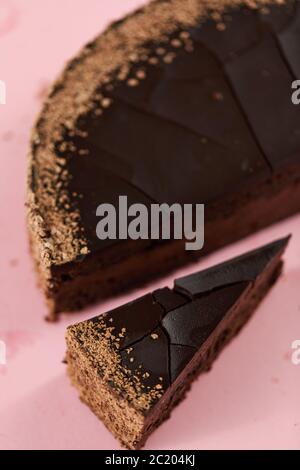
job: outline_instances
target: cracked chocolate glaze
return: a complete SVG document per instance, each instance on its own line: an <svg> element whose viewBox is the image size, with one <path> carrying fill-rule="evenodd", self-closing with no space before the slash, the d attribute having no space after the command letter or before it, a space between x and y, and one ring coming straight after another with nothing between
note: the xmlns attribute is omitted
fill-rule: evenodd
<svg viewBox="0 0 300 470"><path fill-rule="evenodd" d="M206 216L210 218L210 207L223 199L252 189L267 179L284 164L299 160L300 134L298 127L300 108L291 103L291 82L299 73L300 16L298 0L289 0L281 5L271 3L262 8L252 9L245 6L227 8L216 20L207 15L185 27L173 27L162 36L145 39L142 52L129 54L124 67L117 67L96 87L88 106L77 118L75 122L61 122L60 132L56 133L52 143L59 172L55 180L53 169L39 166L34 156L30 180L32 191L40 196L54 191L55 203L45 205L45 220L53 209L62 215L63 226L46 237L47 247L51 246L49 239L54 240L53 256L76 251L84 258L87 254L126 242L117 240L99 240L96 235L96 208L103 202L115 204L119 195L127 195L130 204L138 202L148 205L152 203L206 203ZM80 238L80 244L75 243L72 250L67 250L62 239L63 227L68 219L64 213L75 213L79 229L70 231L70 236ZM115 35L130 21L129 17L111 27ZM96 49L96 41L88 46L85 54L92 57ZM41 134L33 146L33 154L37 155L41 145ZM73 72L83 58L79 58L70 64L68 71ZM160 242L142 241L145 247ZM53 100L60 90L56 88L52 94ZM61 180L66 193L61 196ZM139 25L137 14L135 18L137 29ZM42 127L42 119L37 130Z"/></svg>
<svg viewBox="0 0 300 470"><path fill-rule="evenodd" d="M192 298L196 297L220 287L240 282L253 282L262 271L267 268L268 264L273 260L277 253L284 249L287 244L290 237L286 237L267 245L263 250L259 249L253 251L247 254L236 258L230 263L226 262L222 264L194 274L175 280L175 290L184 294Z"/></svg>
<svg viewBox="0 0 300 470"><path fill-rule="evenodd" d="M104 337L109 331L112 346L119 358L121 366L127 374L138 377L145 392L153 389L166 390L176 379L231 310L247 291L255 285L256 279L278 261L289 241L289 236L275 242L211 268L175 281L174 289L164 288L147 295L92 320L94 330Z"/></svg>

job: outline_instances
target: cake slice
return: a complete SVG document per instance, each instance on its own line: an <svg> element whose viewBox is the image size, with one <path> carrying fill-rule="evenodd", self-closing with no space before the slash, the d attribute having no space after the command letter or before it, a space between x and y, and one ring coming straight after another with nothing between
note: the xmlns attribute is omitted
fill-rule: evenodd
<svg viewBox="0 0 300 470"><path fill-rule="evenodd" d="M72 381L80 393L80 397L103 422L124 447L131 449L141 448L152 431L169 416L174 406L183 399L192 382L201 372L209 370L213 362L223 348L248 320L261 300L280 275L282 264L281 257L288 243L287 237L214 267L176 280L173 289L165 288L155 291L105 314L69 327L67 331L67 357L68 371Z"/></svg>

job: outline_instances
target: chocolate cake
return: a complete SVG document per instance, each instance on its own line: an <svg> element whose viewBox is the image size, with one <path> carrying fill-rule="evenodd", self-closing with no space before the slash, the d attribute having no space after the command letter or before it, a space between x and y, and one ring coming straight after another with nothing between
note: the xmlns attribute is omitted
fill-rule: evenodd
<svg viewBox="0 0 300 470"><path fill-rule="evenodd" d="M28 192L28 223L32 249L43 289L47 297L52 319L58 312L78 309L87 303L147 280L179 265L234 241L300 210L300 107L291 103L291 82L300 76L300 9L298 0L162 0L152 2L142 9L115 23L88 45L68 65L52 89L34 128L30 150ZM141 202L148 207L153 203L205 203L205 246L201 252L194 253L184 250L184 240L99 240L96 235L97 222L96 209L100 203L116 204L120 195L127 196L129 203Z"/></svg>
<svg viewBox="0 0 300 470"><path fill-rule="evenodd" d="M68 346L67 355L68 372L82 399L124 446L130 449L138 449L143 446L150 433L166 419L175 405L184 398L186 392L197 375L208 370L222 349L241 329L281 272L282 263L281 257L289 239L285 238L222 264L177 280L172 289L164 288L155 291L103 315L68 328L66 337Z"/></svg>

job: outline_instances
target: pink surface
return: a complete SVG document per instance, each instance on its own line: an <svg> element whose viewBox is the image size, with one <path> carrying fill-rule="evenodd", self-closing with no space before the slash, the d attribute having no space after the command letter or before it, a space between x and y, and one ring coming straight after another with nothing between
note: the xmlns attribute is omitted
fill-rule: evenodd
<svg viewBox="0 0 300 470"><path fill-rule="evenodd" d="M7 104L0 106L0 187L1 213L0 238L1 251L0 272L0 339L6 342L8 350L7 366L0 366L0 449L118 449L118 444L106 429L78 399L76 391L69 384L62 361L64 354L64 332L67 325L114 307L135 297L137 292L87 310L83 313L66 316L57 324L48 324L43 320L46 310L43 297L36 285L36 278L29 254L24 219L24 199L27 149L30 128L49 82L53 80L67 59L76 53L80 46L92 38L110 21L144 2L132 0L0 0L0 79L7 82ZM186 400L174 411L172 419L167 422L149 439L147 448L162 449L300 448L300 414L299 403L300 367L291 363L291 343L300 337L300 306L299 295L300 273L300 215L223 250L198 263L199 268L215 263L291 232L294 236L286 255L285 275L261 305L252 321L216 362L212 372L201 377L194 385ZM173 275L161 283L154 283L138 295L164 284L172 284ZM189 273L186 268L175 275Z"/></svg>

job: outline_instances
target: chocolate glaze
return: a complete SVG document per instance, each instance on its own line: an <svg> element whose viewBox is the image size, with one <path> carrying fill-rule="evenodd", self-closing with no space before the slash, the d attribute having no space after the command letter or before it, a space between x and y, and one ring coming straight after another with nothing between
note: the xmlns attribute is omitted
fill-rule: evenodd
<svg viewBox="0 0 300 470"><path fill-rule="evenodd" d="M175 291L168 288L164 288L154 291L153 294L152 294L155 300L155 302L159 303L162 307L164 311L165 314L169 312L182 306L187 303L188 299L180 293L175 292Z"/></svg>
<svg viewBox="0 0 300 470"><path fill-rule="evenodd" d="M226 70L244 112L260 146L273 169L292 158L299 159L299 151L300 137L297 133L300 109L291 102L291 85L293 77L285 63L277 44L276 38L272 34L267 34L262 37L260 42L244 54L226 65Z"/></svg>
<svg viewBox="0 0 300 470"><path fill-rule="evenodd" d="M300 43L299 39L300 29L300 8L298 2L297 6L297 10L293 16L292 22L289 27L280 32L277 36L279 44L295 78L299 78L300 74L300 64L299 60L300 52Z"/></svg>
<svg viewBox="0 0 300 470"><path fill-rule="evenodd" d="M107 319L109 323L114 327L116 335L122 335L120 338L120 348L123 349L138 341L142 337L152 332L160 322L164 314L164 311L160 304L155 301L151 293L141 298L111 311ZM91 321L97 323L100 317L96 317Z"/></svg>
<svg viewBox="0 0 300 470"><path fill-rule="evenodd" d="M171 344L179 344L199 348L216 327L219 322L249 286L250 282L237 282L236 284L227 286L211 292L206 296L196 299L184 306L169 313L163 318L162 323L169 336Z"/></svg>
<svg viewBox="0 0 300 470"><path fill-rule="evenodd" d="M139 342L132 345L132 347L121 351L122 363L127 369L140 372L142 376L144 386L151 388L160 384L162 388L166 388L170 385L169 366L169 357L167 352L169 348L169 342L166 334L161 327L156 327L149 336L148 335ZM151 369L148 367L151 363Z"/></svg>
<svg viewBox="0 0 300 470"><path fill-rule="evenodd" d="M224 286L240 282L254 281L257 277L272 261L278 252L284 249L290 237L276 241L264 247L264 250L258 249L246 254L233 259L230 263L226 262L222 264L197 273L175 280L175 290L180 292L192 298L199 296L205 293Z"/></svg>

